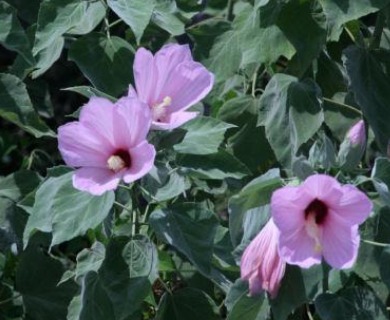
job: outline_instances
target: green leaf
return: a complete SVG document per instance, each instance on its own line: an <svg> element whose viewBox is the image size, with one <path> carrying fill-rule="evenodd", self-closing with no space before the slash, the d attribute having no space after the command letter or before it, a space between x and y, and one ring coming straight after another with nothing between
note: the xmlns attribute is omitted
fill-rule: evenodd
<svg viewBox="0 0 390 320"><path fill-rule="evenodd" d="M4 1L0 1L0 19L1 23L0 32L0 44L6 48L18 52L29 64L34 64L34 59L32 55L30 43L17 17L17 13L15 9Z"/></svg>
<svg viewBox="0 0 390 320"><path fill-rule="evenodd" d="M154 23L169 33L173 36L177 36L185 33L184 24L175 14L177 11L176 2L172 0L158 0L156 5L153 11L152 17L151 18Z"/></svg>
<svg viewBox="0 0 390 320"><path fill-rule="evenodd" d="M285 166L289 167L300 146L311 138L317 131L320 127L324 119L323 112L321 106L321 92L319 87L311 80L298 81L298 78L283 74L275 74L267 85L263 94L260 99L260 107L259 124L264 125L266 134L278 160Z"/></svg>
<svg viewBox="0 0 390 320"><path fill-rule="evenodd" d="M235 126L210 117L198 117L182 126L187 132L182 142L174 146L174 150L180 153L199 155L202 155L216 153L224 138L224 134L229 128L233 128Z"/></svg>
<svg viewBox="0 0 390 320"><path fill-rule="evenodd" d="M100 91L95 88L87 86L78 86L74 87L70 87L62 89L62 90L75 92L87 98L96 97L102 97L107 99L113 102L115 102L117 99L107 94Z"/></svg>
<svg viewBox="0 0 390 320"><path fill-rule="evenodd" d="M225 150L221 149L216 153L205 155L199 155L183 154L177 156L177 163L180 167L180 173L184 175L190 175L197 178L222 180L228 178L240 179L246 176L251 172L236 158Z"/></svg>
<svg viewBox="0 0 390 320"><path fill-rule="evenodd" d="M104 34L96 33L90 33L74 42L70 48L69 53L69 59L75 62L83 73L97 89L102 91L107 94L116 97L124 93L127 89L133 78L132 71L132 67L134 55L134 51L130 44L121 38L113 36L108 39Z"/></svg>
<svg viewBox="0 0 390 320"><path fill-rule="evenodd" d="M305 291L305 287L301 271L298 267L289 265L287 265L285 274L282 280L282 283L276 298L270 301L273 316L275 320L283 320L287 319L288 315L307 300Z"/></svg>
<svg viewBox="0 0 390 320"><path fill-rule="evenodd" d="M122 254L123 258L126 262L129 268L129 278L148 277L152 285L158 277L158 255L157 250L154 244L148 237L139 235L138 237L131 239L129 243L127 243L123 250Z"/></svg>
<svg viewBox="0 0 390 320"><path fill-rule="evenodd" d="M26 195L31 192L37 187L41 180L36 172L26 170L22 170L13 173L4 178L0 177L0 197L4 197L9 199L13 201L17 201Z"/></svg>
<svg viewBox="0 0 390 320"><path fill-rule="evenodd" d="M269 168L275 157L266 137L264 127L256 127L256 121L258 114L258 100L250 96L242 96L231 99L224 103L218 111L218 118L229 123L236 125L237 127L228 131L228 144L233 150L233 154L249 168L253 172L264 171Z"/></svg>
<svg viewBox="0 0 390 320"><path fill-rule="evenodd" d="M282 186L282 182L279 169L272 169L260 177L253 180L248 184L237 194L230 198L228 206L229 214L229 227L233 246L236 247L241 242L243 235L243 224L245 216L250 209L263 206L269 203L272 195L273 191ZM260 213L267 208L259 208L256 210L260 210Z"/></svg>
<svg viewBox="0 0 390 320"><path fill-rule="evenodd" d="M155 0L134 0L130 1L124 0L108 0L107 3L112 10L128 25L130 26L136 37L137 43L138 45L145 29L150 21L155 4Z"/></svg>
<svg viewBox="0 0 390 320"><path fill-rule="evenodd" d="M148 278L146 277L129 278L129 269L122 256L123 251L128 239L120 238L111 240L107 247L105 260L97 273L90 272L86 275L82 284L82 294L81 299L82 307L78 320L111 320L138 319L136 315L141 307L143 301L149 293L151 288Z"/></svg>
<svg viewBox="0 0 390 320"><path fill-rule="evenodd" d="M34 67L34 71L31 73L31 77L34 79L38 77L47 71L54 63L54 62L58 60L62 52L64 45L65 41L63 37L58 37L52 41L50 46L44 48L38 52L35 56L37 62Z"/></svg>
<svg viewBox="0 0 390 320"><path fill-rule="evenodd" d="M85 234L88 229L97 227L107 216L114 202L114 193L110 191L101 196L94 196L88 193L80 191L74 188L72 184L72 179L73 171L61 176L48 178L37 190L32 213L29 217L24 234L24 243L27 244L34 230L39 230L43 232L52 232L53 236L51 246L55 245L71 239L77 236Z"/></svg>
<svg viewBox="0 0 390 320"><path fill-rule="evenodd" d="M179 174L177 170L173 170L163 163L155 162L155 165L149 173L141 180L143 191L147 200L153 202L159 202L166 201L175 197L185 192L190 186L186 179L183 175Z"/></svg>
<svg viewBox="0 0 390 320"><path fill-rule="evenodd" d="M387 0L371 0L365 1L343 0L319 0L323 8L327 18L328 32L328 39L331 41L337 41L339 38L343 29L343 25L347 22L354 20L369 14L377 11L385 7L390 2Z"/></svg>
<svg viewBox="0 0 390 320"><path fill-rule="evenodd" d="M354 287L352 288L348 288L342 291L338 294L324 293L318 296L315 301L316 310L321 318L324 320L383 320L388 319L386 308L383 304L373 292L372 290L367 287Z"/></svg>
<svg viewBox="0 0 390 320"><path fill-rule="evenodd" d="M38 116L33 107L24 83L18 78L10 74L0 73L0 99L1 103L0 108L0 116L12 122L31 134L38 138L45 136L51 137L55 137L55 135Z"/></svg>
<svg viewBox="0 0 390 320"><path fill-rule="evenodd" d="M376 158L374 166L371 175L375 187L385 205L390 206L390 160L387 158Z"/></svg>
<svg viewBox="0 0 390 320"><path fill-rule="evenodd" d="M211 263L213 252L214 239L218 223L216 216L210 211L206 209L200 204L180 204L182 205L173 206L169 208L157 210L152 213L149 219L149 222L159 238L163 239L164 241L173 246L186 256L199 270L203 274L207 276L211 274Z"/></svg>
<svg viewBox="0 0 390 320"><path fill-rule="evenodd" d="M200 320L198 319L216 320L221 318L217 314L218 309L213 300L204 292L198 289L188 287L174 292L172 295L165 293L160 302L155 320L180 320L184 319L189 320Z"/></svg>
<svg viewBox="0 0 390 320"><path fill-rule="evenodd" d="M52 259L47 253L43 252L41 245L35 244L22 253L20 259L16 272L16 284L15 288L22 294L24 307L29 318L42 320L65 319L67 312L67 308L71 300L77 291L77 284L69 282L57 286L64 270L63 265L57 260Z"/></svg>
<svg viewBox="0 0 390 320"><path fill-rule="evenodd" d="M101 21L102 21L106 14L106 10L104 4L100 1L88 1L82 18L77 24L70 29L67 33L72 34L81 35L86 34L90 32L96 28Z"/></svg>
<svg viewBox="0 0 390 320"><path fill-rule="evenodd" d="M388 102L390 98L390 77L384 71L379 56L373 52L354 46L349 46L344 52L344 63L349 77L351 89L354 94L356 101L360 106L364 115L375 134L376 140L381 150L386 153L387 148L390 137L390 126L388 125L390 118L389 106Z"/></svg>
<svg viewBox="0 0 390 320"><path fill-rule="evenodd" d="M75 272L76 279L85 275L90 271L98 272L98 271L102 264L105 257L106 250L104 245L100 242L96 241L90 248L86 248L79 252L76 258L77 264Z"/></svg>

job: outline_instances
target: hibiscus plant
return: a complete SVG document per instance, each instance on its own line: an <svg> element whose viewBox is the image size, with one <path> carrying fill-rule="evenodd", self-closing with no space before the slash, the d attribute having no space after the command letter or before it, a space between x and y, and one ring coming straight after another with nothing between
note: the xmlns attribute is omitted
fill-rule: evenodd
<svg viewBox="0 0 390 320"><path fill-rule="evenodd" d="M382 320L390 317L390 0L0 0L0 319L57 320L296 320Z"/></svg>

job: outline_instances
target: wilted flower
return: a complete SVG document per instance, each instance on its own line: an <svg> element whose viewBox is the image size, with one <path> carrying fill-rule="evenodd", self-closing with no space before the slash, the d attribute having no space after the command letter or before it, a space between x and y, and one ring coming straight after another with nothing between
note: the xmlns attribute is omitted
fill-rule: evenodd
<svg viewBox="0 0 390 320"><path fill-rule="evenodd" d="M365 194L352 185L340 185L337 180L330 176L317 174L309 177L298 187L287 186L277 190L272 195L271 204L272 216L276 225L280 232L279 243L279 254L287 263L298 265L304 268L320 263L322 258L331 266L335 268L349 268L354 264L358 251L360 239L357 226L366 220L372 209L372 203Z"/></svg>
<svg viewBox="0 0 390 320"><path fill-rule="evenodd" d="M280 287L280 284L285 272L285 262L280 257L278 253L278 242L279 232L271 218L268 222L255 238L251 242L245 250L241 260L241 278L249 281L249 289L251 294L255 294L266 290L270 294L271 298L275 298Z"/></svg>
<svg viewBox="0 0 390 320"><path fill-rule="evenodd" d="M143 48L138 49L135 56L134 67L134 74L136 91L130 85L129 92L129 97L137 97L142 101L148 104L152 113L152 129L167 130L173 129L194 118L198 114L195 112L186 112L186 110L198 102L208 94L213 86L214 76L203 66L192 59L191 52L188 45L169 44L165 46L154 55L149 51Z"/></svg>
<svg viewBox="0 0 390 320"><path fill-rule="evenodd" d="M66 164L78 168L73 175L73 184L75 188L97 195L116 188L122 178L128 184L142 177L152 168L155 156L155 150L153 146L147 143L146 138L151 122L150 112L146 105L135 99L122 98L115 104L104 98L93 98L81 109L79 120L61 126L58 130L58 137L59 149Z"/></svg>
<svg viewBox="0 0 390 320"><path fill-rule="evenodd" d="M353 126L348 131L344 140L340 146L339 155L338 155L340 166L343 170L351 170L355 168L359 163L363 155L366 143L366 135L364 121L360 120Z"/></svg>

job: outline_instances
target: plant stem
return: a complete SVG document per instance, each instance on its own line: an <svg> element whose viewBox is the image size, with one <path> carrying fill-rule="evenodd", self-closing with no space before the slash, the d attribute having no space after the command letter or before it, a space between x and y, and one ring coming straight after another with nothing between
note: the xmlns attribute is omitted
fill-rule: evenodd
<svg viewBox="0 0 390 320"><path fill-rule="evenodd" d="M358 109L349 105L335 101L325 97L323 97L323 100L330 103L343 107L360 115L361 116L362 116L362 112Z"/></svg>
<svg viewBox="0 0 390 320"><path fill-rule="evenodd" d="M371 49L375 49L379 48L381 38L385 24L385 16L380 11L377 16L375 28L371 42L369 48Z"/></svg>
<svg viewBox="0 0 390 320"><path fill-rule="evenodd" d="M377 242L363 239L361 241L365 243L380 247L390 247L390 244Z"/></svg>
<svg viewBox="0 0 390 320"><path fill-rule="evenodd" d="M228 0L227 15L227 20L229 21L233 21L234 17L234 12L233 14L234 8L234 4L235 0Z"/></svg>

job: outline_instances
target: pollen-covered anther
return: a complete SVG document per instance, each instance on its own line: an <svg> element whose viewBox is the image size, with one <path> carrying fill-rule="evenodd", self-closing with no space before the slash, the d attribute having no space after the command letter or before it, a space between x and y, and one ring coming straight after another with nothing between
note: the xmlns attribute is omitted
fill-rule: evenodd
<svg viewBox="0 0 390 320"><path fill-rule="evenodd" d="M152 117L154 121L160 121L165 117L166 113L166 107L170 106L172 102L172 101L171 97L167 96L165 97L164 97L163 101L154 105L153 104L152 113Z"/></svg>
<svg viewBox="0 0 390 320"><path fill-rule="evenodd" d="M109 169L115 172L117 172L121 170L126 167L126 164L124 160L118 155L113 155L109 157L107 161L107 165Z"/></svg>

